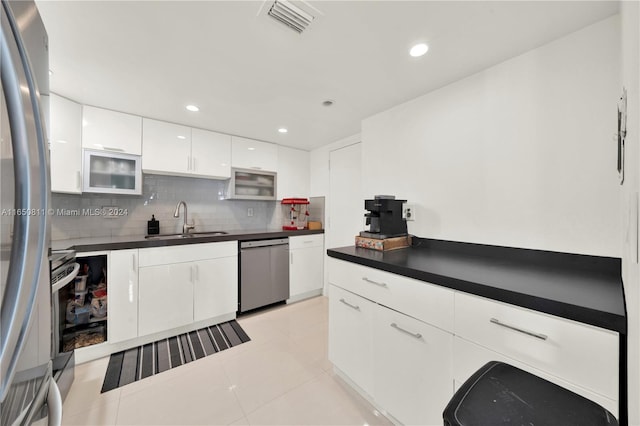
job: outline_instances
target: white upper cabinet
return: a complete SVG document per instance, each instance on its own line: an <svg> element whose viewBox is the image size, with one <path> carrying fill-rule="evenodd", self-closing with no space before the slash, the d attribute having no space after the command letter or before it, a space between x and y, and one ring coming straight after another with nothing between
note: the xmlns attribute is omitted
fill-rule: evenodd
<svg viewBox="0 0 640 426"><path fill-rule="evenodd" d="M232 136L232 167L237 168L251 169L269 171L277 171L278 163L278 145L236 136Z"/></svg>
<svg viewBox="0 0 640 426"><path fill-rule="evenodd" d="M278 176L277 199L288 198L308 198L310 190L310 177L309 173L310 159L310 152L282 146L277 146L277 168Z"/></svg>
<svg viewBox="0 0 640 426"><path fill-rule="evenodd" d="M191 135L191 146L192 168L191 173L196 176L220 178L227 179L231 177L230 169L231 163L231 136L229 135L193 128Z"/></svg>
<svg viewBox="0 0 640 426"><path fill-rule="evenodd" d="M182 175L190 173L192 159L191 158L191 128L175 124L145 118L143 121L143 147L142 166L143 172L147 172L165 174L177 174Z"/></svg>
<svg viewBox="0 0 640 426"><path fill-rule="evenodd" d="M143 123L143 155L142 168L144 172L171 175L177 175L209 178L226 179L230 178L231 152L231 136L210 131L192 128L176 124L144 118Z"/></svg>
<svg viewBox="0 0 640 426"><path fill-rule="evenodd" d="M82 105L51 93L50 100L51 108L50 113L50 152L51 186L53 192L81 194L82 174Z"/></svg>
<svg viewBox="0 0 640 426"><path fill-rule="evenodd" d="M82 147L86 149L114 151L138 155L142 155L142 118L138 116L123 113L89 106L84 106L82 116Z"/></svg>

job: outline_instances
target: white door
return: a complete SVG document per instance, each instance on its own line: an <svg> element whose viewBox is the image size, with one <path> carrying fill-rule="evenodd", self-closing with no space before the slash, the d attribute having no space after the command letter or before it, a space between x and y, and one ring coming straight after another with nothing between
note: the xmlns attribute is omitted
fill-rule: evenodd
<svg viewBox="0 0 640 426"><path fill-rule="evenodd" d="M310 152L282 146L278 146L277 189L277 199L280 200L284 198L305 198L309 197L310 189L310 176L309 172L310 164Z"/></svg>
<svg viewBox="0 0 640 426"><path fill-rule="evenodd" d="M179 263L173 264L139 268L139 335L142 336L179 327L193 322L193 310L194 272L193 263Z"/></svg>
<svg viewBox="0 0 640 426"><path fill-rule="evenodd" d="M191 173L198 176L226 179L231 177L230 167L231 161L231 136L224 134L192 128L191 163Z"/></svg>
<svg viewBox="0 0 640 426"><path fill-rule="evenodd" d="M138 337L138 249L130 249L128 250L115 250L110 253L109 262L108 320L108 340L110 344Z"/></svg>
<svg viewBox="0 0 640 426"><path fill-rule="evenodd" d="M83 191L81 185L82 159L81 141L82 137L82 106L65 98L55 95L51 95L50 100L51 109L50 114L50 154L51 188L53 192L72 193L79 194Z"/></svg>
<svg viewBox="0 0 640 426"><path fill-rule="evenodd" d="M175 124L145 118L143 122L142 170L146 172L153 172L163 174L189 174L191 170L192 159L191 156L191 128Z"/></svg>
<svg viewBox="0 0 640 426"><path fill-rule="evenodd" d="M237 296L238 274L237 257L226 257L217 259L203 260L194 263L194 321L198 321L210 319L224 314L235 313L237 309Z"/></svg>
<svg viewBox="0 0 640 426"><path fill-rule="evenodd" d="M374 333L374 399L387 411L403 424L412 425L433 425L442 423L442 412L453 394L453 335L437 328L382 306L378 305L375 310Z"/></svg>
<svg viewBox="0 0 640 426"><path fill-rule="evenodd" d="M328 200L330 214L327 232L327 248L332 248L350 245L354 245L356 235L364 229L364 198L361 187L361 142L339 149L330 152L330 192Z"/></svg>
<svg viewBox="0 0 640 426"><path fill-rule="evenodd" d="M142 119L141 117L110 110L88 106L84 105L82 109L82 147L86 149L111 151L127 153L137 155L141 155L142 151Z"/></svg>
<svg viewBox="0 0 640 426"><path fill-rule="evenodd" d="M295 249L290 249L290 297L304 294L316 290L322 289L323 285L323 262L324 248L321 246Z"/></svg>
<svg viewBox="0 0 640 426"><path fill-rule="evenodd" d="M373 381L374 377L373 362L373 327L375 303L335 286L331 285L329 293L329 322L328 355L330 361L353 381L357 385L369 395L373 395Z"/></svg>

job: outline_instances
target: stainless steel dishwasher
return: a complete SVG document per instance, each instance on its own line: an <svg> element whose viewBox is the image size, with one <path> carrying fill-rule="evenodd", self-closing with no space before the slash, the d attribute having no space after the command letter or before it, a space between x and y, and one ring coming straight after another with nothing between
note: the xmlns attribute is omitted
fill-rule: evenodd
<svg viewBox="0 0 640 426"><path fill-rule="evenodd" d="M239 308L239 312L243 312L285 300L289 297L289 249L288 238L240 242Z"/></svg>

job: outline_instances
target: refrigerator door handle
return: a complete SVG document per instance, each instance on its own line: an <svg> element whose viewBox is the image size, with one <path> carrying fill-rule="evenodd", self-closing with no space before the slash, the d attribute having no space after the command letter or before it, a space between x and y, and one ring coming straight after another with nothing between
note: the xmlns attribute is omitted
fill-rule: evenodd
<svg viewBox="0 0 640 426"><path fill-rule="evenodd" d="M63 407L63 403L61 395L59 389L55 380L51 379L49 382L49 389L47 397L48 415L48 426L60 426L61 424Z"/></svg>
<svg viewBox="0 0 640 426"><path fill-rule="evenodd" d="M39 94L22 40L13 34L19 34L19 27L8 5L4 1L1 8L0 27L0 76L4 92L11 134L15 179L15 210L26 213L14 217L14 237L11 249L11 259L0 314L0 401L4 401L16 370L16 365L25 343L32 318L43 261L46 255L48 194L49 184L46 169L46 140L39 103Z"/></svg>

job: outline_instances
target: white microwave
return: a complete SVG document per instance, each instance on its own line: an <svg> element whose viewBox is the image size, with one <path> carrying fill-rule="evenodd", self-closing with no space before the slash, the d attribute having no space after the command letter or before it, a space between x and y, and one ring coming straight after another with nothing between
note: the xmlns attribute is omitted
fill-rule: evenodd
<svg viewBox="0 0 640 426"><path fill-rule="evenodd" d="M142 183L141 156L117 152L103 151L98 151L85 149L83 152L83 192L124 194L139 195L142 193Z"/></svg>

